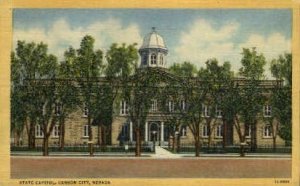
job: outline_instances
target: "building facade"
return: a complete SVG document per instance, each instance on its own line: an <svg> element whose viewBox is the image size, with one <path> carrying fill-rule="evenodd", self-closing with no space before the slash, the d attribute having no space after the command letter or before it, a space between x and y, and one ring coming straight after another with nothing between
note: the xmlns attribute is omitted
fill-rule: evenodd
<svg viewBox="0 0 300 186"><path fill-rule="evenodd" d="M150 110L142 130L142 141L148 143L155 141L158 145L167 146L171 143L174 138L174 133L172 128L167 123L166 119L161 114L157 100L153 99ZM213 110L206 105L202 105L202 114L205 119L211 116L213 111L214 119L214 127L210 128L203 122L200 131L202 144L207 144L210 137L211 145L221 145L223 141L224 133L226 133L226 137L227 145L238 145L240 144L237 132L233 126L228 126L224 132L224 129L221 110L217 108ZM166 68L168 51L163 38L153 27L152 31L144 37L143 43L138 52L139 52L141 59L140 68L153 67ZM109 141L108 143L112 145L122 145L125 143L135 143L135 135L133 125L128 116L128 106L125 100L119 100L115 105L113 121L108 135ZM77 111L69 115L65 123L65 145L84 145L88 143L89 139L87 120L87 109L78 109ZM258 121L256 133L258 146L272 145L273 141L272 136L272 130L270 125L266 124L265 119L272 116L272 109L270 105L265 105L261 108L263 113L258 119ZM192 144L194 140L193 136L190 130L187 126L181 126L175 135L179 135L181 143ZM49 146L55 146L59 145L60 128L57 124L53 129L52 133L49 139ZM35 131L35 135L36 145L42 145L43 137L43 133L40 126L36 124ZM101 135L101 129L97 126L92 126L93 138L93 142L97 144ZM23 145L27 145L27 133L25 129L21 136ZM277 145L284 145L285 141L278 136L276 141ZM246 129L246 141L250 141L251 129ZM59 113L59 105L55 111ZM263 82L268 86L269 81ZM211 131L211 135L209 138L209 129ZM172 109L172 104L169 108ZM185 102L181 104L184 106Z"/></svg>

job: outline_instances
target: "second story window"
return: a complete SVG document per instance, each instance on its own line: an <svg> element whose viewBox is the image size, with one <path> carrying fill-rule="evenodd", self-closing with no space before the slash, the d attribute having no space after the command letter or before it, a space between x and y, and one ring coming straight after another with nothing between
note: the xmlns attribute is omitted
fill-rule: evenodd
<svg viewBox="0 0 300 186"><path fill-rule="evenodd" d="M152 101L151 99L151 110L152 112L156 112L157 110L157 100L153 99Z"/></svg>
<svg viewBox="0 0 300 186"><path fill-rule="evenodd" d="M128 113L128 105L126 101L124 100L122 100L120 104L120 114L123 115L127 115Z"/></svg>
<svg viewBox="0 0 300 186"><path fill-rule="evenodd" d="M151 65L153 65L157 64L157 58L156 54L151 54L151 58L150 62L151 60Z"/></svg>
<svg viewBox="0 0 300 186"><path fill-rule="evenodd" d="M222 111L219 106L216 106L216 113L215 113L217 118L221 118L223 113L222 112Z"/></svg>
<svg viewBox="0 0 300 186"><path fill-rule="evenodd" d="M180 103L180 107L182 111L185 111L186 109L186 104L184 100L181 100Z"/></svg>
<svg viewBox="0 0 300 186"><path fill-rule="evenodd" d="M83 115L84 117L88 117L89 111L87 106L85 105L83 109Z"/></svg>
<svg viewBox="0 0 300 186"><path fill-rule="evenodd" d="M175 105L173 101L169 101L168 105L169 107L169 112L174 112L175 109Z"/></svg>
<svg viewBox="0 0 300 186"><path fill-rule="evenodd" d="M263 109L264 115L264 117L271 117L272 115L272 107L269 105L264 105Z"/></svg>
<svg viewBox="0 0 300 186"><path fill-rule="evenodd" d="M202 117L209 117L209 107L207 105L203 104L202 107Z"/></svg>
<svg viewBox="0 0 300 186"><path fill-rule="evenodd" d="M61 115L62 105L62 104L58 102L56 103L55 104L55 114L56 116L60 116Z"/></svg>

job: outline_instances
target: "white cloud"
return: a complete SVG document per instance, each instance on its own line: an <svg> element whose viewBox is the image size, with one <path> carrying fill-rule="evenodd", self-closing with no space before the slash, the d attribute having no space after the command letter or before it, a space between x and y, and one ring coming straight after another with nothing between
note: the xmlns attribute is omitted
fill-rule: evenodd
<svg viewBox="0 0 300 186"><path fill-rule="evenodd" d="M136 43L140 44L142 37L138 25L134 24L123 26L120 20L111 18L101 22L95 22L90 24L86 27L72 27L66 20L62 19L55 21L52 25L48 31L42 28L18 29L14 30L13 37L13 42L15 46L17 40L24 40L28 42L34 41L35 42L43 42L48 44L49 52L55 54L61 59L65 50L70 46L77 48L79 47L81 39L88 34L95 38L95 48L104 50L108 49L111 44L115 42L118 43L125 43L129 44Z"/></svg>
<svg viewBox="0 0 300 186"><path fill-rule="evenodd" d="M175 49L175 54L173 54L172 58L175 62L190 61L198 66L204 66L207 59L213 58L217 58L220 62L229 61L232 63L232 68L236 71L240 68L240 64L242 48L249 48L256 47L256 49L259 53L263 53L268 62L277 57L285 52L291 52L291 40L285 37L280 33L274 32L268 36L264 36L257 34L250 34L243 42L237 43L233 41L234 37L238 33L240 25L235 22L227 23L216 29L211 23L203 19L199 19L192 23L191 26L181 33L178 45ZM265 68L267 77L270 77L269 68L269 62Z"/></svg>

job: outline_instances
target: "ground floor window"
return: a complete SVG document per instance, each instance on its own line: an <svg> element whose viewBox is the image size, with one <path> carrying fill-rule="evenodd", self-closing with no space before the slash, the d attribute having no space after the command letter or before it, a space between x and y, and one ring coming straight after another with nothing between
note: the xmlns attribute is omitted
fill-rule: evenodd
<svg viewBox="0 0 300 186"><path fill-rule="evenodd" d="M55 125L53 129L53 137L59 137L60 132L59 129L59 125Z"/></svg>
<svg viewBox="0 0 300 186"><path fill-rule="evenodd" d="M203 125L202 130L202 137L208 137L208 126L207 125Z"/></svg>
<svg viewBox="0 0 300 186"><path fill-rule="evenodd" d="M184 124L181 128L181 135L182 137L186 137L187 135L187 126L185 125Z"/></svg>
<svg viewBox="0 0 300 186"><path fill-rule="evenodd" d="M41 137L44 137L44 134L42 128L38 123L35 127L35 137L39 137L37 138Z"/></svg>
<svg viewBox="0 0 300 186"><path fill-rule="evenodd" d="M216 137L222 137L223 136L222 133L222 125L218 125L216 128Z"/></svg>
<svg viewBox="0 0 300 186"><path fill-rule="evenodd" d="M83 130L83 137L89 137L89 126L88 125L84 125Z"/></svg>
<svg viewBox="0 0 300 186"><path fill-rule="evenodd" d="M270 125L266 125L264 128L263 132L263 136L266 137L271 137L272 135L271 130L272 132L271 127Z"/></svg>

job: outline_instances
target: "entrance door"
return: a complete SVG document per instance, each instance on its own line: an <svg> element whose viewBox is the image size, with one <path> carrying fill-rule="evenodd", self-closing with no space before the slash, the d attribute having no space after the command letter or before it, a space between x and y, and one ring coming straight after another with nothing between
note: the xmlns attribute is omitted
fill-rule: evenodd
<svg viewBox="0 0 300 186"><path fill-rule="evenodd" d="M150 124L150 128L149 133L150 140L152 143L155 139L156 144L158 144L160 139L160 129L159 124L155 122L151 122Z"/></svg>

